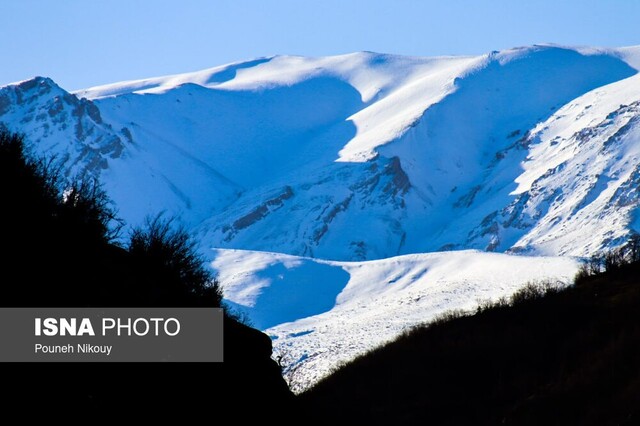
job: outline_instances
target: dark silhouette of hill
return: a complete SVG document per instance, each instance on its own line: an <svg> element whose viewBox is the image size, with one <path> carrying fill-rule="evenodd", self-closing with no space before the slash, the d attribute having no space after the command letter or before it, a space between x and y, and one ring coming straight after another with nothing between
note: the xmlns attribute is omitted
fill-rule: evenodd
<svg viewBox="0 0 640 426"><path fill-rule="evenodd" d="M147 226L132 230L128 243L120 245L115 241L122 227L109 200L97 182L87 179L78 179L69 184L56 168L54 160L37 159L29 153L20 135L0 130L0 230L2 249L0 257L0 307L80 307L84 306L129 307L220 307L221 297L218 286L195 251L194 244L185 231L160 217L150 220ZM0 364L5 392L0 400L0 411L14 410L25 413L48 415L69 410L74 415L84 412L116 415L127 412L141 414L148 418L176 414L198 416L203 409L213 416L217 407L241 401L240 407L262 410L274 403L287 405L292 398L276 364L271 358L271 341L266 335L245 325L226 314L224 325L224 363L164 364Z"/></svg>
<svg viewBox="0 0 640 426"><path fill-rule="evenodd" d="M610 255L592 260L580 273L574 286L559 292L532 284L516 294L511 300L480 308L474 316L450 315L446 318L406 334L386 346L373 351L348 364L299 397L303 409L313 413L319 422L334 419L358 424L495 425L623 425L640 424L640 261L626 262L618 255Z"/></svg>

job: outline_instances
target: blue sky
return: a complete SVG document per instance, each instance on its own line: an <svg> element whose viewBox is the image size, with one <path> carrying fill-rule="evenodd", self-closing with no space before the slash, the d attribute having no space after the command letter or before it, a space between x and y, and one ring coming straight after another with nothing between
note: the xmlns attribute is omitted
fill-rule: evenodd
<svg viewBox="0 0 640 426"><path fill-rule="evenodd" d="M7 0L0 3L0 48L4 62L0 70L0 85L40 75L51 77L66 89L78 89L111 82L198 70L234 61L275 54L330 55L364 50L425 56L475 54L517 46L548 42L573 45L618 46L640 44L638 26L640 0L445 0L368 0L156 0Z"/></svg>

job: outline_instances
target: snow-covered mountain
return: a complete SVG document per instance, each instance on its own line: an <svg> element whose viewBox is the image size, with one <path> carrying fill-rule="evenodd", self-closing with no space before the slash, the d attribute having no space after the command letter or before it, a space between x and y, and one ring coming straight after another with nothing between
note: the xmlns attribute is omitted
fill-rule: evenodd
<svg viewBox="0 0 640 426"><path fill-rule="evenodd" d="M198 229L206 247L262 250L338 260L370 260L411 253L470 248L495 251L525 251L529 253L583 255L618 244L633 230L637 201L633 186L637 139L636 120L640 90L636 73L638 49L605 50L536 46L474 57L412 58L364 52L329 58L275 57L229 65L195 73L102 86L70 94L48 79L38 78L0 89L0 120L11 129L23 132L43 151L54 153L66 162L69 173L87 172L99 175L126 221L138 224L146 214L168 210Z"/></svg>
<svg viewBox="0 0 640 426"><path fill-rule="evenodd" d="M567 281L577 266L573 260L461 252L468 249L537 256L585 256L620 245L640 228L638 189L640 184L640 47L614 49L574 48L546 45L508 50L475 57L416 58L364 52L325 58L281 56L252 60L192 73L108 85L70 93L42 76L0 88L0 124L25 134L38 152L56 156L69 176L84 174L99 177L127 223L137 225L148 215L164 211L179 217L200 238L203 251L227 287L226 298L250 315L257 326L268 329L278 350L287 349L290 366L305 366L303 388L341 360L355 355L448 308L466 307L481 298L505 296L528 280L549 278ZM518 275L510 272L519 261L527 264ZM281 280L306 283L282 287Z"/></svg>

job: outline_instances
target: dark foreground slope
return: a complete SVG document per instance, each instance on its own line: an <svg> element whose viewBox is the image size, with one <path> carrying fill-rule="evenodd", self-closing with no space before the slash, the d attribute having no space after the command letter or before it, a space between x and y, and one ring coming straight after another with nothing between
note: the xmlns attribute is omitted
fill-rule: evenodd
<svg viewBox="0 0 640 426"><path fill-rule="evenodd" d="M495 306L470 317L461 317L416 330L392 343L349 364L300 397L302 405L316 415L355 421L360 424L491 425L505 424L524 425L606 425L640 424L640 263L636 262L605 273L579 279L574 287L561 292L550 292L544 297L534 287L520 293L514 306Z"/></svg>
<svg viewBox="0 0 640 426"><path fill-rule="evenodd" d="M220 307L220 295L185 233L173 229L168 221L154 220L148 228L133 231L129 244L115 245L112 232L116 216L104 194L95 183L79 181L68 187L51 162L34 159L27 154L19 136L0 131L0 254L0 307L144 306ZM267 409L275 403L285 407L293 401L276 363L271 358L271 341L266 335L225 316L224 325L224 363L136 364L120 363L0 364L2 391L0 395L0 414L17 413L31 419L35 416L87 422L101 420L106 416L141 415L148 419L170 415L215 419L219 411L232 404L253 413L257 418L268 415ZM93 415L81 419L80 414Z"/></svg>

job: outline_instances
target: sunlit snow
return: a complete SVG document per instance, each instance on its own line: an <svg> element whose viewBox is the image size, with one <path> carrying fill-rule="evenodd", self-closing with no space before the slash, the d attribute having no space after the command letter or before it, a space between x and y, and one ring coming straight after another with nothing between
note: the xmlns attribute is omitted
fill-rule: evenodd
<svg viewBox="0 0 640 426"><path fill-rule="evenodd" d="M112 84L69 93L47 78L38 77L0 88L0 125L25 134L37 153L55 156L68 176L89 175L100 179L123 219L132 226L157 213L176 216L199 240L202 254L218 273L229 304L269 334L294 389L302 390L343 362L448 309L472 309L479 301L508 295L527 282L544 279L568 283L576 270L577 258L619 246L640 229L640 101L640 48L602 49L539 45L468 57L421 58L363 52L331 57L274 56L226 65L191 73Z"/></svg>

